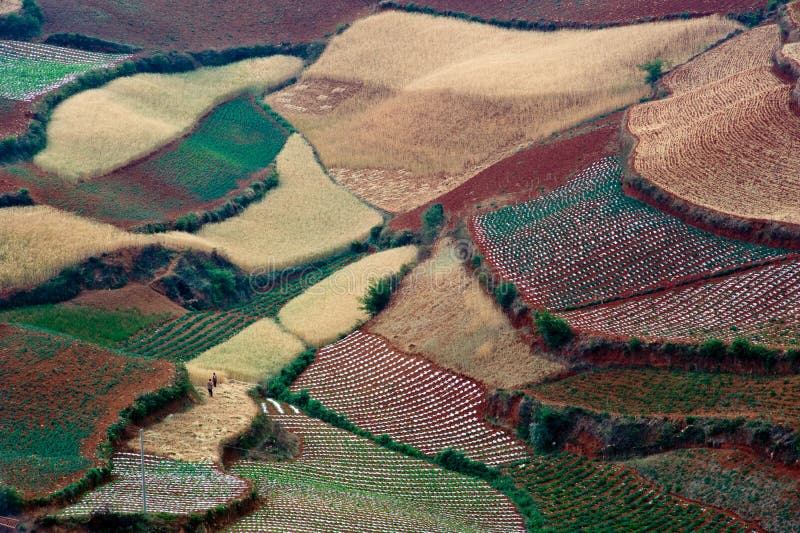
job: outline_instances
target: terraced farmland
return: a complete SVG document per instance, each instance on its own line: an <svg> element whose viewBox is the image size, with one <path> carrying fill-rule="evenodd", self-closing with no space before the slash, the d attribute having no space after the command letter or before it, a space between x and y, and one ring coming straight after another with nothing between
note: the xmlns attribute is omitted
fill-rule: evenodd
<svg viewBox="0 0 800 533"><path fill-rule="evenodd" d="M740 417L766 419L800 429L800 380L797 376L785 377L744 376L733 374L640 369L597 369L554 382L537 385L534 389L535 396L546 402L578 406L598 412L610 412L628 415L663 415L686 416L692 415L731 418Z"/></svg>
<svg viewBox="0 0 800 533"><path fill-rule="evenodd" d="M357 330L344 339L318 351L314 362L292 385L292 391L308 390L311 396L327 407L345 416L358 426L377 435L386 434L398 441L407 443L431 456L448 447L459 449L472 458L493 465L507 464L524 458L527 451L505 432L489 427L482 419L485 408L485 391L476 382L438 369L428 362L396 351L381 338Z"/></svg>
<svg viewBox="0 0 800 533"><path fill-rule="evenodd" d="M512 476L540 502L542 511L549 525L559 531L651 531L748 532L752 529L741 520L705 506L684 502L673 496L662 492L640 478L630 469L619 465L599 462L570 454L532 457L529 462L511 471Z"/></svg>
<svg viewBox="0 0 800 533"><path fill-rule="evenodd" d="M788 533L800 530L800 499L796 498L800 490L800 484L795 477L777 468L768 461L737 450L690 449L673 451L627 462L643 475L656 483L663 489L693 500L723 508L736 510L741 516L759 523L767 530L778 533Z"/></svg>
<svg viewBox="0 0 800 533"><path fill-rule="evenodd" d="M615 158L606 158L594 164L565 185L540 198L470 219L470 227L474 240L488 263L502 278L514 282L529 306L561 309L640 294L661 287L668 287L784 256L785 251L722 238L699 230L623 194L620 182L621 169Z"/></svg>
<svg viewBox="0 0 800 533"><path fill-rule="evenodd" d="M731 342L738 337L743 337L755 343L786 347L797 347L800 343L800 262L793 260L758 268L723 278L676 288L605 305L565 312L560 315L578 330L603 334L675 341L693 342L716 338Z"/></svg>
<svg viewBox="0 0 800 533"><path fill-rule="evenodd" d="M88 71L109 66L127 59L128 55L90 52L63 47L18 41L0 40L0 97L15 100L31 100L70 81L79 75Z"/></svg>
<svg viewBox="0 0 800 533"><path fill-rule="evenodd" d="M692 204L741 218L800 224L800 208L795 200L800 194L800 179L797 172L800 149L800 117L790 108L792 86L778 79L767 66L745 71L673 97L636 106L628 112L627 129L638 140L630 159L633 171L664 190Z"/></svg>
<svg viewBox="0 0 800 533"><path fill-rule="evenodd" d="M512 532L525 530L522 520L509 499L482 482L443 470L425 462L409 458L387 450L371 442L306 416L285 404L279 404L280 411L270 406L271 417L302 438L303 445L300 457L290 462L241 462L231 468L232 473L251 481L267 499L266 507L236 522L227 530L235 532L258 531L266 532L367 531L371 532L388 531Z"/></svg>
<svg viewBox="0 0 800 533"><path fill-rule="evenodd" d="M244 480L225 473L212 463L189 463L170 460L151 455L145 455L144 462L147 505L148 512L176 514L187 514L204 511L243 496L249 487ZM65 508L60 514L66 516L85 516L97 512L138 513L142 510L142 491L141 464L139 454L121 452L113 456L112 481L86 494L76 503Z"/></svg>

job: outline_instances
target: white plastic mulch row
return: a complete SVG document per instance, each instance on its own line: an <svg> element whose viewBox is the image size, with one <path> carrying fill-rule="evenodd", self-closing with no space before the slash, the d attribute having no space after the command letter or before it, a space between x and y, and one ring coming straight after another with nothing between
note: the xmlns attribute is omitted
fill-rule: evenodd
<svg viewBox="0 0 800 533"><path fill-rule="evenodd" d="M292 385L292 391L308 390L311 396L327 407L345 416L356 425L377 435L387 434L397 441L407 443L431 456L448 447L459 449L472 458L494 466L525 459L527 454L523 446L503 431L492 428L480 418L486 403L485 393L477 383L452 373L440 370L431 364L393 349L382 338L357 330L344 339L319 350L313 363Z"/></svg>
<svg viewBox="0 0 800 533"><path fill-rule="evenodd" d="M245 480L224 473L211 463L185 463L145 454L145 479L147 511L176 514L185 514L204 511L242 496L248 488ZM62 515L86 515L100 511L127 513L142 512L141 460L139 454L119 453L113 456L112 481L88 493L79 501L63 510Z"/></svg>
<svg viewBox="0 0 800 533"><path fill-rule="evenodd" d="M749 337L758 342L770 344L788 344L800 342L800 262L788 262L755 269L726 278L666 291L619 303L562 313L563 317L572 325L583 330L600 332L608 334L679 340L713 337L731 341L738 336Z"/></svg>
<svg viewBox="0 0 800 533"><path fill-rule="evenodd" d="M269 415L303 440L301 455L293 461L240 462L231 469L234 473L250 480L267 499L265 507L235 523L228 530L238 532L397 531L465 531L505 532L524 531L522 519L509 499L483 482L443 470L428 463L397 454L359 437L292 410L288 405L282 405L283 415L273 406Z"/></svg>
<svg viewBox="0 0 800 533"><path fill-rule="evenodd" d="M474 240L490 265L504 279L514 282L530 304L555 309L641 293L650 289L706 276L732 268L784 256L786 251L731 240L698 230L660 211L625 196L621 187L621 169L615 158L606 158L592 165L565 185L540 198L471 218L470 225Z"/></svg>

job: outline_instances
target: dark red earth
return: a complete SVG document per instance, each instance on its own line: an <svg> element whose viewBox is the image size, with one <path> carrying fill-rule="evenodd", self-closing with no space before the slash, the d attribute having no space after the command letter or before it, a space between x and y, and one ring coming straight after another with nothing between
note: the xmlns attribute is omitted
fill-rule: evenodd
<svg viewBox="0 0 800 533"><path fill-rule="evenodd" d="M533 199L564 184L571 175L582 170L594 161L617 152L616 138L622 114L616 113L571 130L560 133L502 160L476 175L455 189L410 212L400 215L389 224L392 230L412 229L419 230L421 214L433 203L441 203L447 216L451 222L503 206Z"/></svg>
<svg viewBox="0 0 800 533"><path fill-rule="evenodd" d="M31 102L17 101L4 98L0 98L0 139L14 135L18 135L25 132L29 121L33 114Z"/></svg>
<svg viewBox="0 0 800 533"><path fill-rule="evenodd" d="M449 10L463 12L486 19L496 18L507 21L514 18L531 21L542 20L561 22L574 22L582 24L600 24L632 22L647 19L658 19L677 14L688 13L694 15L750 11L765 6L766 1L750 0L654 0L650 1L632 0L443 0L423 0L417 5L426 5L441 11Z"/></svg>
<svg viewBox="0 0 800 533"><path fill-rule="evenodd" d="M194 50L263 44L275 44L285 41L296 43L317 40L336 31L339 24L347 23L370 13L376 2L369 0L326 0L322 1L272 0L253 1L249 0L143 0L122 2L118 0L40 0L46 18L43 33L76 32L113 41L136 45L149 49L176 50Z"/></svg>

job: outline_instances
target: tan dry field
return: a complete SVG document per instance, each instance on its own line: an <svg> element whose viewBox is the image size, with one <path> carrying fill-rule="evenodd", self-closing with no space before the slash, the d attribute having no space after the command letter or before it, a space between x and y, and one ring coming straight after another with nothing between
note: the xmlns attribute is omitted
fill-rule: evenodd
<svg viewBox="0 0 800 533"><path fill-rule="evenodd" d="M283 368L293 361L304 348L303 343L296 337L288 333L271 319L263 319L253 324L223 343L215 346L186 364L192 382L199 386L204 386L209 376L215 371L220 378L256 383L262 380L267 380L275 375Z"/></svg>
<svg viewBox="0 0 800 533"><path fill-rule="evenodd" d="M268 96L266 101L308 136L327 168L356 170L369 169L404 171L428 181L454 179L455 186L502 155L589 118L633 103L650 93L638 65L659 56L676 66L741 26L718 17L596 30L574 30L543 33L508 30L451 19L397 12L386 12L360 20L332 41L318 62L310 67L298 85ZM406 187L407 193L386 196L368 175L349 181L353 191L370 203L390 211L405 210L425 202L428 198L415 199L415 187Z"/></svg>
<svg viewBox="0 0 800 533"><path fill-rule="evenodd" d="M383 251L366 257L341 269L322 281L308 288L304 293L287 303L278 314L278 319L285 328L311 346L318 347L334 341L342 334L348 333L370 317L362 310L360 300L366 293L372 282L398 272L403 265L412 264L416 259L418 249L414 246L407 246Z"/></svg>
<svg viewBox="0 0 800 533"><path fill-rule="evenodd" d="M510 388L529 383L536 383L548 376L564 371L564 366L532 351L492 300L466 270L457 256L450 241L441 244L433 257L416 268L404 279L389 308L368 323L365 329L382 336L404 352L421 354L439 365L482 382L491 388Z"/></svg>
<svg viewBox="0 0 800 533"><path fill-rule="evenodd" d="M142 74L119 78L98 89L81 92L65 101L54 110L47 129L47 147L33 158L36 165L71 182L94 177L110 172L146 155L190 131L201 117L221 102L245 92L261 92L297 75L302 67L300 58L285 56L273 56L246 60L220 67L204 68L182 74Z"/></svg>
<svg viewBox="0 0 800 533"><path fill-rule="evenodd" d="M0 0L0 15L3 15L15 12L21 8L22 2L21 0Z"/></svg>
<svg viewBox="0 0 800 533"><path fill-rule="evenodd" d="M661 188L682 199L713 210L744 218L794 223L800 223L800 134L800 117L790 108L792 87L776 77L768 66L748 70L667 99L636 106L628 112L627 128L639 140L630 157L634 171Z"/></svg>
<svg viewBox="0 0 800 533"><path fill-rule="evenodd" d="M83 291L77 298L71 299L70 303L83 305L110 310L123 309L137 309L146 314L162 314L167 313L173 317L180 317L187 313L188 311L160 293L145 285L135 283L131 283L119 289Z"/></svg>
<svg viewBox="0 0 800 533"><path fill-rule="evenodd" d="M246 429L258 412L258 407L246 393L253 385L237 382L223 382L215 389L213 398L209 398L204 387L199 390L203 399L186 411L170 415L144 431L145 452L185 461L209 461L220 462L220 443ZM127 443L130 448L139 450L139 440L138 436Z"/></svg>
<svg viewBox="0 0 800 533"><path fill-rule="evenodd" d="M772 56L781 45L781 32L777 25L773 24L754 28L699 56L669 73L662 80L662 84L674 94L680 94L745 71L760 67L770 67L772 63Z"/></svg>

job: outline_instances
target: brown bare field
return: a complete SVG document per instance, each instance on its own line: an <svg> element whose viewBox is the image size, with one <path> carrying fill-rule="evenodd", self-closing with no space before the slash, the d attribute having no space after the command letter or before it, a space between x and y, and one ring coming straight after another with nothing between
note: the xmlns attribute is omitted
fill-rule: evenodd
<svg viewBox="0 0 800 533"><path fill-rule="evenodd" d="M0 15L3 15L15 12L21 8L22 2L21 0L0 0Z"/></svg>
<svg viewBox="0 0 800 533"><path fill-rule="evenodd" d="M160 293L145 285L134 283L130 283L123 288L111 290L98 290L84 291L77 297L69 301L72 303L110 310L135 308L146 314L163 314L167 313L173 317L180 317L187 313L188 311Z"/></svg>
<svg viewBox="0 0 800 533"><path fill-rule="evenodd" d="M548 135L595 116L631 104L650 93L638 65L658 56L676 66L740 26L718 17L598 30L562 31L548 33L513 31L459 20L396 12L385 12L359 21L332 41L318 62L310 67L300 83L305 89L290 88L270 95L266 101L308 136L327 168L359 170L378 169L407 172L409 176L440 179L455 178L449 186L455 186L497 159ZM393 209L417 206L431 198L414 199L415 188L406 187L410 194L399 194L385 202L375 196L373 180L365 179L353 192L380 207ZM336 82L350 92L332 104L310 105L311 96L330 100ZM605 50L595 54L586 50Z"/></svg>
<svg viewBox="0 0 800 533"><path fill-rule="evenodd" d="M760 67L771 67L772 57L781 44L780 28L773 24L754 28L699 56L669 73L662 80L663 85L674 94L680 94L700 87L706 84L724 79L744 71Z"/></svg>
<svg viewBox="0 0 800 533"><path fill-rule="evenodd" d="M529 383L535 383L564 369L563 365L532 351L492 300L465 269L457 257L452 241L441 244L432 258L418 266L404 279L389 308L367 324L366 330L380 335L405 352L421 354L443 367L483 382L490 388L510 388Z"/></svg>
<svg viewBox="0 0 800 533"><path fill-rule="evenodd" d="M681 199L720 212L744 218L794 223L800 223L800 205L796 200L800 195L800 117L791 110L791 86L778 79L767 66L748 70L670 98L637 106L628 111L627 128L639 141L630 157L634 172Z"/></svg>
<svg viewBox="0 0 800 533"><path fill-rule="evenodd" d="M203 399L186 411L170 415L144 431L144 443L146 452L184 461L209 461L220 462L220 443L247 428L258 411L258 407L246 393L253 385L239 382L229 381L217 384L213 398L208 397L205 387L199 390ZM127 443L130 448L139 450L139 440L138 436Z"/></svg>

